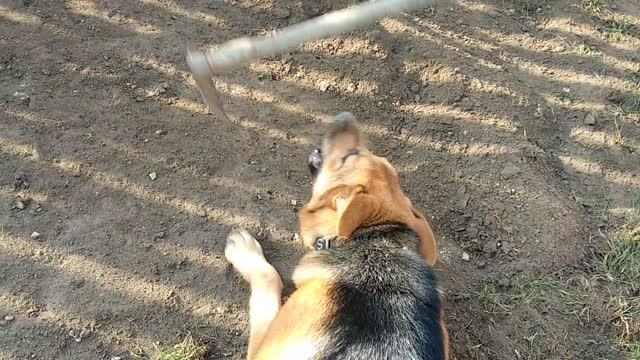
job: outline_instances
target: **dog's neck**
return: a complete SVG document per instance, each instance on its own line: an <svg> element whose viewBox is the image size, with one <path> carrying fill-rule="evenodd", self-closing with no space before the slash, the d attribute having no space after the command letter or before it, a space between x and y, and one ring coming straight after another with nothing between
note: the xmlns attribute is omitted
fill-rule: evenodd
<svg viewBox="0 0 640 360"><path fill-rule="evenodd" d="M395 222L361 226L348 237L333 235L325 236L317 238L314 243L314 247L317 251L330 249L344 245L354 241L363 241L370 242L375 241L381 238L392 239L398 242L399 245L409 248L417 248L419 239L415 231L406 224Z"/></svg>

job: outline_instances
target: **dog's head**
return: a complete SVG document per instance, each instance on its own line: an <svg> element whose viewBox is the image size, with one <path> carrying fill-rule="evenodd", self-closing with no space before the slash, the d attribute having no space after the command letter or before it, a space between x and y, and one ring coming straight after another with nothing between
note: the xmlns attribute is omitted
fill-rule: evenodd
<svg viewBox="0 0 640 360"><path fill-rule="evenodd" d="M412 205L401 189L396 171L386 159L374 155L368 150L365 137L358 128L357 123L350 113L340 113L325 136L321 150L316 150L309 156L309 165L314 181L312 197L299 212L300 234L305 245L312 248L317 238L331 235L348 236L359 227L391 222L404 223L416 231L420 238L419 252L429 265L435 264L437 255L434 235L426 219Z"/></svg>

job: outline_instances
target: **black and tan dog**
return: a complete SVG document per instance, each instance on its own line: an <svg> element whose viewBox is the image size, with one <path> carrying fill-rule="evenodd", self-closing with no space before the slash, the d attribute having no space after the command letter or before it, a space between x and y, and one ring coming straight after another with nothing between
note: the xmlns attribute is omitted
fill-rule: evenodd
<svg viewBox="0 0 640 360"><path fill-rule="evenodd" d="M305 244L316 251L306 254L296 268L292 276L297 289L281 308L282 282L276 270L265 260L259 243L245 230L235 230L228 236L225 256L251 285L249 359L368 359L448 359L448 338L435 277L431 267L436 261L436 248L434 236L425 218L413 208L410 201L401 191L397 174L388 161L370 153L353 117L348 113L341 113L323 140L322 150L313 153L309 160L314 182L312 198L299 212L300 232Z"/></svg>

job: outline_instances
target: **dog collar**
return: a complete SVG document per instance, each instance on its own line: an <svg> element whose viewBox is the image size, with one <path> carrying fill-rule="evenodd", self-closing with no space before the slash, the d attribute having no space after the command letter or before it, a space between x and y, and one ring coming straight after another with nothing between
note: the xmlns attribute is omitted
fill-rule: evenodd
<svg viewBox="0 0 640 360"><path fill-rule="evenodd" d="M350 237L343 237L335 235L328 235L316 238L313 244L314 249L317 251L335 248L343 245L350 240L347 240L355 237L371 239L376 238L371 234L386 234L399 231L410 231L416 233L405 224L394 222L388 222L379 224L360 227L353 232Z"/></svg>
<svg viewBox="0 0 640 360"><path fill-rule="evenodd" d="M333 247L336 245L334 241L336 239L328 238L317 238L314 243L314 247L316 251L329 249Z"/></svg>

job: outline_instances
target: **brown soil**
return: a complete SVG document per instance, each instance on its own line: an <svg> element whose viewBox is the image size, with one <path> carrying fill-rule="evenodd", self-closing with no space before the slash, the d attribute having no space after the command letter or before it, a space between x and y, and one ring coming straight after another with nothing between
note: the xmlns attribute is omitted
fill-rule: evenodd
<svg viewBox="0 0 640 360"><path fill-rule="evenodd" d="M449 7L384 21L363 31L305 45L295 53L253 64L220 79L230 123L207 113L185 65L185 47L191 44L203 47L240 36L261 34L354 3L340 0L201 0L175 3L167 0L122 1L110 0L2 0L0 12L0 316L10 316L0 324L0 359L124 359L152 357L165 344L189 332L209 346L209 358L244 358L247 339L247 288L227 265L222 254L225 237L232 227L243 226L260 238L268 258L282 274L289 294L291 270L303 252L296 240L296 209L310 196L306 157L334 114L349 110L362 120L376 152L389 158L399 171L405 192L428 215L439 238L441 253L438 268L443 289L454 359L620 359L608 318L597 311L605 299L593 299L591 316L573 316L561 303L520 301L519 293L534 280L544 278L564 283L575 273L586 271L605 242L598 235L621 218L640 188L640 130L638 116L624 112L639 97L640 39L640 3L634 0L618 0L608 6L631 26L621 34L611 34L596 12L577 0L465 0Z"/></svg>

